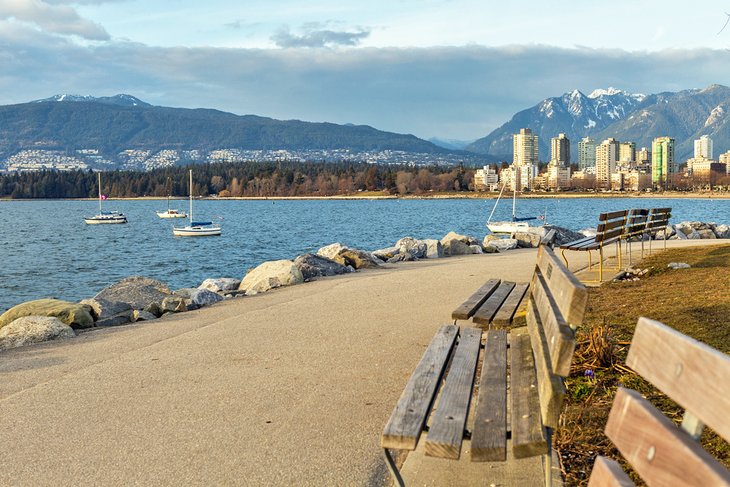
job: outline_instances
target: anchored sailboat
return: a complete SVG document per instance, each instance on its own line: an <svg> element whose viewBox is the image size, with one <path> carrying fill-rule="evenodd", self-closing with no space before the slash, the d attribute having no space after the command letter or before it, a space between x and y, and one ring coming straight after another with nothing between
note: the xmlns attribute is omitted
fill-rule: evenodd
<svg viewBox="0 0 730 487"><path fill-rule="evenodd" d="M182 227L173 227L173 236L221 236L221 227L216 225L209 221L193 221L193 190L192 169L189 173L190 198L189 203L189 225Z"/></svg>
<svg viewBox="0 0 730 487"><path fill-rule="evenodd" d="M105 212L102 209L102 201L107 198L101 193L101 173L98 171L98 188L99 210L99 214L92 217L84 217L84 222L87 224L122 224L127 223L127 219L125 215L117 211Z"/></svg>
<svg viewBox="0 0 730 487"><path fill-rule="evenodd" d="M157 216L162 219L179 218L186 218L188 215L184 212L180 211L176 209L171 209L170 206L171 188L171 184L168 190L167 203L167 211L162 211L156 212ZM168 176L168 185L171 181Z"/></svg>
<svg viewBox="0 0 730 487"><path fill-rule="evenodd" d="M544 215L533 217L517 217L516 212L516 196L517 192L516 188L513 190L512 221L503 221L491 222L491 219L501 198L506 185L506 182L502 187L491 213L486 224L487 228L493 233L498 234L511 234L517 232L526 232L530 227L527 221L541 219L545 225L546 223Z"/></svg>

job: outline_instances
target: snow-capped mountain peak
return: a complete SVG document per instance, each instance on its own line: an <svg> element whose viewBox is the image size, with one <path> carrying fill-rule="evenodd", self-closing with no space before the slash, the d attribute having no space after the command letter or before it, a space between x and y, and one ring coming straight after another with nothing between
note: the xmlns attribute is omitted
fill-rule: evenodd
<svg viewBox="0 0 730 487"><path fill-rule="evenodd" d="M88 95L62 94L58 94L51 97L34 101L37 103L62 102L95 102L120 106L139 107L148 107L152 105L146 103L131 95L125 94L119 94L108 97L96 97Z"/></svg>

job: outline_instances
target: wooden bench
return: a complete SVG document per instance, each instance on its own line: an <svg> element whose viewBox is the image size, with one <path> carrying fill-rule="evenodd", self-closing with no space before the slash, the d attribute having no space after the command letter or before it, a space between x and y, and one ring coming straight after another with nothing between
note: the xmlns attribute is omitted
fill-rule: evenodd
<svg viewBox="0 0 730 487"><path fill-rule="evenodd" d="M613 212L601 213L600 215L595 237L588 237L571 242L560 246L563 258L567 267L568 263L565 253L566 250L577 251L587 251L589 255L589 271L592 266L592 256L591 251L598 250L599 254L599 277L598 282L602 282L603 272L603 249L607 244L616 243L618 247L616 256L618 261L618 268L621 269L621 237L624 232L628 214L628 210L622 210Z"/></svg>
<svg viewBox="0 0 730 487"><path fill-rule="evenodd" d="M644 251L644 238L646 234L646 229L648 221L649 209L631 209L628 213L624 230L620 238L626 241L626 247L629 258L629 266L632 262L632 241L638 238L641 243L641 254L643 259Z"/></svg>
<svg viewBox="0 0 730 487"><path fill-rule="evenodd" d="M686 336L654 320L640 317L631 345L626 364L686 410L681 428L664 415L638 393L626 388L618 388L605 430L608 437L647 485L730 486L730 472L697 443L705 424L727 441L730 441L730 357L708 346ZM595 461L588 487L619 486L634 486L632 482L616 461L600 456Z"/></svg>
<svg viewBox="0 0 730 487"><path fill-rule="evenodd" d="M669 223L669 220L671 216L671 208L652 208L649 212L648 219L646 225L645 231L649 236L649 251L651 254L651 241L659 231L663 231L664 249L666 249L667 232L666 229Z"/></svg>
<svg viewBox="0 0 730 487"><path fill-rule="evenodd" d="M575 346L574 327L582 323L587 297L587 290L564 266L549 247L541 246L538 250L537 264L529 288L526 320L528 326L510 330L482 330L478 328L444 325L437 332L409 380L381 436L381 443L387 464L398 485L404 485L390 450L415 450L423 432L427 431L424 448L426 456L453 459L460 458L463 440L470 440L471 462L506 461L508 443L515 458L545 455L546 482L550 485L551 465L551 430L557 427L565 391L562 378L568 375ZM475 385L476 370L482 371L479 380ZM511 420L508 424L508 403Z"/></svg>

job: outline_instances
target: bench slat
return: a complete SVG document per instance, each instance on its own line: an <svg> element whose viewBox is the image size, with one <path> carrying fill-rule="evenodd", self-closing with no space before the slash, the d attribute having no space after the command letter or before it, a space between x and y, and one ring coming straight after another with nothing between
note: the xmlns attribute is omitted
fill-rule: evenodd
<svg viewBox="0 0 730 487"><path fill-rule="evenodd" d="M540 418L540 407L534 361L529 336L514 331L509 334L511 351L511 418L513 453L515 458L523 458L547 453L547 442Z"/></svg>
<svg viewBox="0 0 730 487"><path fill-rule="evenodd" d="M621 453L648 485L691 485L695 486L730 485L730 473L685 432L679 428L638 393L628 389L619 387L606 425L606 434Z"/></svg>
<svg viewBox="0 0 730 487"><path fill-rule="evenodd" d="M412 450L416 448L417 443L431 407L436 389L440 382L448 359L456 339L458 327L454 325L444 325L437 332L413 373L406 386L387 424L381 437L381 444L382 448L405 449Z"/></svg>
<svg viewBox="0 0 730 487"><path fill-rule="evenodd" d="M621 467L617 461L602 456L598 456L595 461L587 487L634 487L635 485Z"/></svg>
<svg viewBox="0 0 730 487"><path fill-rule="evenodd" d="M461 445L474 382L475 371L481 343L481 330L474 328L466 328L461 331L460 340L455 352L432 418L431 425L426 439L425 448L426 455L442 458L458 459L460 455Z"/></svg>
<svg viewBox="0 0 730 487"><path fill-rule="evenodd" d="M515 282L506 281L502 281L497 290L492 293L492 294L473 315L473 322L477 324L488 325L497 312L500 307L515 286Z"/></svg>
<svg viewBox="0 0 730 487"><path fill-rule="evenodd" d="M543 422L547 427L557 428L560 413L565 393L565 389L562 378L552 373L546 340L542 330L544 329L533 300L528 300L527 327L530 337L534 358L539 396L540 410Z"/></svg>
<svg viewBox="0 0 730 487"><path fill-rule="evenodd" d="M455 310L452 313L452 319L457 320L467 320L473 315L477 308L483 304L492 294L499 285L500 281L499 279L490 279Z"/></svg>
<svg viewBox="0 0 730 487"><path fill-rule="evenodd" d="M588 296L587 289L564 265L551 249L542 247L538 251L537 265L549 286L556 303L567 323L574 326L582 325Z"/></svg>
<svg viewBox="0 0 730 487"><path fill-rule="evenodd" d="M547 286L542 272L534 274L531 295L534 300L536 309L540 316L540 320L542 324L550 359L549 361L551 370L555 374L566 377L570 374L570 369L576 344L573 331L566 323L551 293L552 289Z"/></svg>
<svg viewBox="0 0 730 487"><path fill-rule="evenodd" d="M627 215L628 211L629 210L617 210L619 211L609 212L599 214L599 221L602 221L613 220L617 218L625 217Z"/></svg>
<svg viewBox="0 0 730 487"><path fill-rule="evenodd" d="M626 364L653 384L684 408L692 413L726 440L730 441L730 396L718 386L730 384L730 357L704 344L686 336L656 321L642 317L638 322L627 359Z"/></svg>
<svg viewBox="0 0 730 487"><path fill-rule="evenodd" d="M581 246L586 244L589 243L595 243L595 237L585 237L580 239L564 244L559 247L562 249L572 249L577 246Z"/></svg>
<svg viewBox="0 0 730 487"><path fill-rule="evenodd" d="M492 320L492 324L502 326L510 324L525 295L528 288L528 283L522 283L520 284L516 284Z"/></svg>
<svg viewBox="0 0 730 487"><path fill-rule="evenodd" d="M506 330L491 330L486 332L486 344L484 354L484 358L479 386L479 394L476 406L474 424L471 441L471 461L506 461L506 401L507 334Z"/></svg>

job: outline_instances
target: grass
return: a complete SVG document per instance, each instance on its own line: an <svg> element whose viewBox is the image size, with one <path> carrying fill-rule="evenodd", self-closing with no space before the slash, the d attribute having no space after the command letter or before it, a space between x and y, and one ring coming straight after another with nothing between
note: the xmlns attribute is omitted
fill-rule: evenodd
<svg viewBox="0 0 730 487"><path fill-rule="evenodd" d="M618 460L636 483L641 481L612 445L603 432L616 389L619 385L636 390L677 423L681 422L683 410L649 383L624 366L629 344L638 318L645 315L730 355L730 245L714 246L668 250L654 254L635 267L651 269L640 281L611 282L589 290L589 300L584 324L577 332L578 345L570 377L566 381L568 393L561 423L556 435L556 443L567 485L586 485L595 457L599 454ZM730 469L730 445L706 427L701 440L703 447ZM667 268L668 262L687 262L692 268L674 270ZM594 377L586 376L587 369L593 371Z"/></svg>

